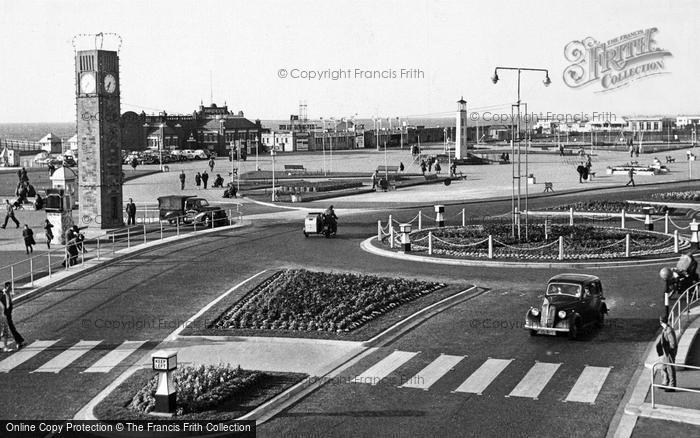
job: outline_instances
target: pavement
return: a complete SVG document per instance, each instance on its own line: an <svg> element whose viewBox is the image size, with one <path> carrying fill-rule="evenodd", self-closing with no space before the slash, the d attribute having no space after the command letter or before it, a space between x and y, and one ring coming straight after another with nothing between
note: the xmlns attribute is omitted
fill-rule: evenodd
<svg viewBox="0 0 700 438"><path fill-rule="evenodd" d="M242 199L241 210L249 222L258 224L250 231L212 231L210 240L202 236L194 239L198 246L188 246L182 241L173 243L170 248L156 249L154 255L135 253L114 262L115 266L131 269L132 274L119 274L114 267L100 271L98 280L87 275L83 281L79 275L71 287L48 292L19 309L20 318L32 339L54 332L61 338L52 343L48 340L33 342L24 352L32 355L21 361L5 354L0 356L0 372L33 371L42 384L57 384L63 389L68 385L56 380L64 370L73 369L73 361L82 356L85 361L77 368L78 374L65 380L85 379L91 388L104 388L100 391L89 390L82 394L70 393L76 401L61 409L56 408L55 399L48 396L37 411L58 416L75 415L69 406L88 406L132 370L147 365L150 351L163 346L175 346L181 351L183 361L199 363L232 362L259 369L301 372L314 376L321 375L340 361L346 360L349 375L376 377L377 364L393 354L392 363L408 366L396 374L398 367L384 367L385 375L403 379L400 385L374 387L346 381L341 384L326 385L299 403L288 406L282 415L258 431L265 437L281 433L321 431L333 433L357 426L357 430L368 430L373 424L377 435L390 432L395 419L417 422L412 430L423 430L416 436L432 434L438 429L426 429L426 424L439 428L446 436L473 426L485 433L506 433L510 430L528 430L552 433L570 423L562 421L560 426L548 421L538 424L532 421L486 426L484 422L474 425L459 418L455 406L472 414L483 418L504 417L514 409L523 409L522 400L534 400L525 392L515 391L519 382L538 361L548 362L556 352L557 362L565 364L552 386L543 393L542 402L524 409L534 418L542 419L557 410L571 412L595 435L604 435L612 418L609 411L625 407L622 396L637 367L636 358L641 362L643 352L654 339L643 329L639 341L625 349L617 345L614 336L607 334L592 346L557 346L555 351L543 340L535 341L534 350L527 352L517 337L494 350L504 333L500 330L460 347L466 333L460 330L448 339L439 340L435 335L465 322L464 315L475 310L462 304L447 308L445 313L397 340L396 344L370 350L358 343L279 339L185 339L176 335L183 322L192 317L192 310L203 308L226 293L237 294L236 288L223 288L235 278L237 285L254 275L253 267L260 264L245 258L245 250L278 264L295 265L294 258L279 259L271 254L258 252L260 242L266 241L280 253L309 254L299 259L300 266L306 266L307 257L312 257L312 264L331 268L348 269L343 260L329 259L326 253L314 255L319 243L313 239L292 243L277 237L298 234L289 223L299 223L306 209L318 209L317 204L294 206L259 205ZM377 192L333 200L345 225L350 241L336 240L347 257L357 261L352 268L402 276L406 268L406 261L385 261L379 256L362 256L353 239L369 235L366 224L377 220L372 210L379 208L383 220L386 208L400 208L407 202L431 206L434 202L455 203L479 203L487 199L509 199L512 192L511 166L499 165L460 167L467 175L466 181L456 181L450 186L417 186L394 192ZM78 315L88 315L89 321L129 320L128 295L148 287L162 288L160 266L146 261L157 260L161 263L207 256L213 252L222 256L221 260L208 258L209 266L200 264L202 271L197 275L208 284L198 286L189 308L175 307L181 301L178 285L188 280L185 270L167 282L173 293L173 303L164 304L161 298L140 295L139 306L142 310L157 309L161 319L167 314L167 324L147 325L148 314L141 315L135 320L143 322L139 330L134 327L93 327L89 336L76 324ZM575 170L577 163L553 154L531 154L528 170L536 175L537 184L528 186L535 193L541 193L544 181L553 182L557 199L566 200L560 193L571 192L573 197L580 196L579 190L600 189L620 198L651 189L651 185L621 192L627 177L602 175L606 166L629 162L627 153L599 152L593 156L594 170L599 170L593 181L579 184ZM412 172L409 151L389 151L386 156L373 150L335 153L333 165L316 155L277 155L275 167L284 164L303 164L307 169L332 170L342 166L345 171L366 172L369 178L374 168L386 161L391 165L403 161ZM518 282L504 284L501 270L484 268L474 280L492 286L497 293L514 294L518 303L511 316L507 309L505 315L489 304L494 298L484 296L477 299L482 311L474 314L472 319L519 320L520 307L535 298L534 285L542 283L542 274L516 269ZM220 200L219 191L188 187L180 192L177 176L181 167L189 173L204 170L206 162L190 162L170 165L170 172L150 175L127 182L124 187L124 199L132 197L136 203L149 204L158 196L175 193L205 194L212 201ZM486 399L472 396L462 401L454 401L456 387L489 360L485 353L492 358L513 359L516 365L503 374L505 381L495 383ZM590 407L577 403L560 404L574 389L574 383L587 366L610 369ZM669 175L638 177L638 183L659 184L678 190L688 187L697 189L697 181L687 182L688 170L684 150L663 154L677 157ZM448 382L442 381L428 391L418 393L411 389L410 377L440 358L439 371L453 375ZM427 266L412 262L412 273L432 278L444 276L464 279L463 267ZM646 436L663 429L665 421L678 420L669 416L660 418L656 415L634 423L633 436ZM605 282L627 287L636 281L641 289L645 281L641 274L649 269L640 268L618 279L608 277ZM33 313L59 312L62 308L69 312L43 327ZM2 418L12 418L30 411L28 404L18 403L17 407L3 407ZM584 348L599 356L583 365L575 364L576 348ZM370 412L349 412L347 407L368 402L378 408L382 415L376 416ZM66 299L76 296L87 296L87 306L76 315ZM9 243L14 237L7 234L0 251L15 257L16 247ZM99 360L108 370L93 374L86 358ZM123 315L117 315L105 305L112 300L125 304ZM495 213L508 212L505 202L481 206ZM241 245L233 252L214 239L216 235ZM618 304L636 308L643 304L636 300L618 298ZM697 340L689 346L691 362L695 363L695 352L700 349ZM656 314L653 299L643 313L647 318ZM263 169L272 165L268 157L260 157L257 166ZM25 220L40 221L42 214L26 212ZM224 160L218 160L214 174L229 164ZM252 156L243 166L254 169L255 162ZM654 156L644 155L638 161L650 163ZM86 295L91 290L103 290L104 295ZM514 291L523 287L531 292L519 295ZM697 434L696 428L682 429L692 435ZM18 378L13 387L25 384L23 378ZM628 318L638 318L638 311L628 313ZM613 330L623 338L628 339L622 330ZM224 272L226 281L214 278ZM357 423L374 417L371 424ZM82 409L77 416L86 415L89 410ZM203 273L215 274L212 278L202 277ZM222 271L235 265L235 272ZM21 317L24 311L31 311L30 316ZM168 256L155 258L157 252ZM599 346L604 352L593 352ZM12 370L4 368L16 363ZM434 406L428 413L425 406Z"/></svg>

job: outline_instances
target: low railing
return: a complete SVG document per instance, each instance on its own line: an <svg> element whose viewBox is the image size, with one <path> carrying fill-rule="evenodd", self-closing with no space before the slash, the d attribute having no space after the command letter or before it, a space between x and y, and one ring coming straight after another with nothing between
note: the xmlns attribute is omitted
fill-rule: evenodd
<svg viewBox="0 0 700 438"><path fill-rule="evenodd" d="M158 221L158 225L145 223L113 230L95 237L91 237L83 242L78 249L78 256L72 260L69 253L69 245L64 245L0 268L0 277L12 283L13 291L17 282L23 282L33 287L36 280L45 277L51 277L60 271L67 271L90 260L99 260L120 250L153 241L161 240L168 237L178 236L182 233L207 229L242 221L243 216L239 210L227 209L227 219L218 219L207 221L207 226L194 222L185 224L183 221L187 216L172 217L173 225L168 225L167 221ZM221 220L227 221L222 225Z"/></svg>
<svg viewBox="0 0 700 438"><path fill-rule="evenodd" d="M652 365L651 370L651 407L655 409L655 388L659 388L670 389L683 392L690 392L700 394L700 390L696 388L688 388L676 386L674 387L661 384L654 383L654 378L657 366L663 366L678 367L697 370L700 370L700 367L680 364L661 362L657 362Z"/></svg>
<svg viewBox="0 0 700 438"><path fill-rule="evenodd" d="M678 298L669 311L669 320L670 326L678 331L679 335L683 333L683 315L686 314L686 325L690 319L690 311L694 304L700 300L700 283L696 283L684 291Z"/></svg>

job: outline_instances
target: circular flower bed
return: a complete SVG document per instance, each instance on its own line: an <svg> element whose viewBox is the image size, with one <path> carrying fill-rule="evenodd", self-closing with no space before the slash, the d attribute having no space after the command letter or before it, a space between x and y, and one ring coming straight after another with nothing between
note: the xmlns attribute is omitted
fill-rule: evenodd
<svg viewBox="0 0 700 438"><path fill-rule="evenodd" d="M398 278L389 278L349 273L330 273L301 270L285 270L278 273L254 289L216 319L210 328L235 329L270 329L312 331L350 331L404 303L415 299L445 286L446 284Z"/></svg>
<svg viewBox="0 0 700 438"><path fill-rule="evenodd" d="M700 191L683 191L681 192L676 192L656 193L651 195L652 199L668 200L675 201L700 201Z"/></svg>
<svg viewBox="0 0 700 438"><path fill-rule="evenodd" d="M661 205L655 205L636 203L630 203L626 201L580 201L578 202L561 205L547 209L547 210L562 211L566 211L572 208L578 212L620 213L623 208L628 213L644 213L643 207L651 207L655 210L656 214L663 214L669 209L665 206Z"/></svg>
<svg viewBox="0 0 700 438"><path fill-rule="evenodd" d="M198 367L188 366L179 368L173 372L173 379L177 392L176 404L177 408L177 415L206 411L216 406L224 401L244 392L255 386L265 376L262 372L242 370L239 366L235 368L229 365L207 366L202 365ZM155 394L158 383L158 378L156 374L134 397L126 408L142 413L149 413L155 408Z"/></svg>
<svg viewBox="0 0 700 438"><path fill-rule="evenodd" d="M545 228L543 224L530 225L528 229L529 242L520 242L512 236L511 223L485 223L464 227L451 227L424 229L410 233L413 250L425 251L428 247L428 233L432 232L433 239L432 246L433 254L464 258L488 258L488 235L492 236L494 259L555 260L559 259L559 236L564 237L564 259L601 259L622 258L626 256L625 237L630 233L630 251L632 256L638 256L669 253L673 251L673 237L643 230L624 229L578 225L573 226L557 224L550 225L549 235L545 236Z"/></svg>

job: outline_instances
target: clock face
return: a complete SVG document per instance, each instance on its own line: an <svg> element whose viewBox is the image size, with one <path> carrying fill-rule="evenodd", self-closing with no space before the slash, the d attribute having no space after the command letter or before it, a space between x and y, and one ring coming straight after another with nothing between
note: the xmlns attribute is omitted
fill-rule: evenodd
<svg viewBox="0 0 700 438"><path fill-rule="evenodd" d="M104 89L107 93L111 94L115 92L117 84L117 82L115 76L111 74L107 74L104 78Z"/></svg>
<svg viewBox="0 0 700 438"><path fill-rule="evenodd" d="M81 75L80 82L80 89L81 93L86 94L94 93L96 88L96 82L94 73L90 72L86 72Z"/></svg>

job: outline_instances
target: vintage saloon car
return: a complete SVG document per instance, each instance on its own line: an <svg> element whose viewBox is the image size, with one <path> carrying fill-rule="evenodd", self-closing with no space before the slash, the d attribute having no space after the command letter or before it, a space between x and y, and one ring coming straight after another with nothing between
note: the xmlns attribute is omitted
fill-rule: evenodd
<svg viewBox="0 0 700 438"><path fill-rule="evenodd" d="M531 335L543 334L554 335L558 333L568 333L569 339L576 339L582 330L592 325L601 327L608 311L605 300L600 279L596 276L581 274L561 274L551 278L548 282L547 288L541 308L531 307L526 314L525 328L529 330Z"/></svg>
<svg viewBox="0 0 700 438"><path fill-rule="evenodd" d="M196 196L178 195L164 196L158 198L159 208L159 217L161 221L167 221L171 224L178 222L188 224L200 224L206 227L211 227L213 221L215 226L219 226L228 225L228 219L225 211L221 207L209 205L207 200Z"/></svg>

